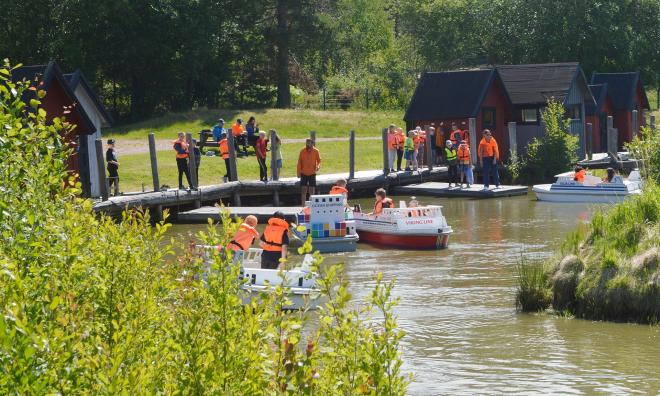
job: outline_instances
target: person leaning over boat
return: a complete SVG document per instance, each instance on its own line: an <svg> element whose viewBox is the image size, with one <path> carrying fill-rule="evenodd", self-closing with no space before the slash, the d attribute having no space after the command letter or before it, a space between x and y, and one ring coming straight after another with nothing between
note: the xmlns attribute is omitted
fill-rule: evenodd
<svg viewBox="0 0 660 396"><path fill-rule="evenodd" d="M480 142L478 148L478 155L483 174L484 190L489 188L490 177L493 173L496 188L499 188L500 181L499 180L499 176L497 168L497 163L499 159L499 151L497 143L489 129L484 129L483 134L484 136Z"/></svg>
<svg viewBox="0 0 660 396"><path fill-rule="evenodd" d="M457 150L453 148L450 139L445 142L444 154L446 163L448 167L448 176L449 180L448 187L452 187L452 183L457 187L459 182L458 169L458 163Z"/></svg>
<svg viewBox="0 0 660 396"><path fill-rule="evenodd" d="M178 139L172 142L173 143L173 147L176 152L176 160L178 171L178 175L179 189L185 189L182 180L183 175L185 174L187 180L190 188L193 186L188 165L189 152L189 148L188 144L185 140L185 134L182 132L178 132Z"/></svg>
<svg viewBox="0 0 660 396"><path fill-rule="evenodd" d="M263 250L261 257L261 269L276 269L280 268L280 260L287 258L287 247L289 243L289 238L288 233L289 225L281 211L277 211L268 221L268 224L260 238L261 242L260 245Z"/></svg>
<svg viewBox="0 0 660 396"><path fill-rule="evenodd" d="M386 191L382 188L378 188L375 193L376 201L374 207L374 211L369 214L377 215L381 214L384 208L391 208L394 206L392 200L386 196Z"/></svg>
<svg viewBox="0 0 660 396"><path fill-rule="evenodd" d="M613 180L616 174L614 169L610 167L608 167L606 171L607 172L606 176L602 178L602 182L611 183L612 183Z"/></svg>
<svg viewBox="0 0 660 396"><path fill-rule="evenodd" d="M255 240L259 238L259 232L254 228L258 225L258 220L254 215L250 215L245 218L245 221L241 224L226 248L233 250L236 255L243 254L243 252L248 251L253 244Z"/></svg>
<svg viewBox="0 0 660 396"><path fill-rule="evenodd" d="M580 166L576 166L574 169L574 181L581 183L583 183L586 175L586 171Z"/></svg>
<svg viewBox="0 0 660 396"><path fill-rule="evenodd" d="M460 187L463 188L463 180L467 178L467 188L470 188L472 180L472 166L470 156L470 149L466 141L460 141L460 143L457 150L458 164L460 175Z"/></svg>
<svg viewBox="0 0 660 396"><path fill-rule="evenodd" d="M297 175L300 179L301 193L301 200L303 207L307 199L307 194L312 195L315 193L316 181L316 172L320 170L321 159L319 151L314 147L314 143L311 138L306 139L305 147L300 152L297 167Z"/></svg>

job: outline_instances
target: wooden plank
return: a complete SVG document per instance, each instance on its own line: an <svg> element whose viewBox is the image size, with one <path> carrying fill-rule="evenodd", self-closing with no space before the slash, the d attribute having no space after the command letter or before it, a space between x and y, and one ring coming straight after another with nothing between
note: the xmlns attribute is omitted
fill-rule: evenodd
<svg viewBox="0 0 660 396"><path fill-rule="evenodd" d="M155 133L149 133L148 138L150 156L152 176L153 186L153 191L160 191L160 186L158 170L157 159L157 154L155 137Z"/></svg>
<svg viewBox="0 0 660 396"><path fill-rule="evenodd" d="M253 215L257 217L260 223L266 223L271 216L277 211L281 211L289 222L297 222L296 215L302 211L302 207L225 207L232 218L239 217L244 218L249 215ZM209 206L205 206L200 208L178 213L176 220L179 223L207 223L209 218L215 221L220 221L221 208Z"/></svg>
<svg viewBox="0 0 660 396"><path fill-rule="evenodd" d="M471 164L477 164L478 159L477 156L478 144L478 140L476 126L476 118L469 118L468 120L469 136L470 144Z"/></svg>
<svg viewBox="0 0 660 396"><path fill-rule="evenodd" d="M355 132L356 131L352 130L349 133L349 173L348 178L349 180L354 178L355 174Z"/></svg>
<svg viewBox="0 0 660 396"><path fill-rule="evenodd" d="M483 185L473 185L469 188L459 188L455 187L449 188L448 183L434 182L425 182L427 183L414 184L406 186L398 186L394 188L394 193L402 195L414 195L423 196L446 197L489 198L491 198L525 195L528 193L528 186L502 186L496 189L492 188L488 190L483 190Z"/></svg>
<svg viewBox="0 0 660 396"><path fill-rule="evenodd" d="M388 174L389 172L390 167L388 155L388 128L383 128L382 131L382 140L383 162L383 174Z"/></svg>

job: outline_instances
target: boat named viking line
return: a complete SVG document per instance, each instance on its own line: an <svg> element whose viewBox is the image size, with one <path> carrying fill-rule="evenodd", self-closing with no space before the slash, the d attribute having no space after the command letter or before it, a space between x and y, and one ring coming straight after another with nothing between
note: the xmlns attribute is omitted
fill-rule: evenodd
<svg viewBox="0 0 660 396"><path fill-rule="evenodd" d="M533 185L533 190L537 196L538 200L554 202L574 202L597 203L617 203L622 201L629 195L641 193L642 181L638 170L633 170L626 181L619 175L614 176L611 182L604 182L600 178L587 174L582 183L574 180L575 172L568 172L556 175L557 181L552 184Z"/></svg>
<svg viewBox="0 0 660 396"><path fill-rule="evenodd" d="M448 247L449 237L453 231L452 227L448 225L442 213L442 206L421 206L417 207L385 208L378 215L362 213L357 210L353 213L360 241L380 245L405 249L442 249Z"/></svg>

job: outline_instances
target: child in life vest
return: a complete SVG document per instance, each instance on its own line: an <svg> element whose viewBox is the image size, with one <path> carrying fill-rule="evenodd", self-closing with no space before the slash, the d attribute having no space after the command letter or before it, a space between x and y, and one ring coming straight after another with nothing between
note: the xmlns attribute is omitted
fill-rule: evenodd
<svg viewBox="0 0 660 396"><path fill-rule="evenodd" d="M376 201L374 207L374 211L369 214L377 215L381 214L384 208L390 208L394 207L393 202L390 198L386 197L386 192L384 188L378 188L375 193Z"/></svg>
<svg viewBox="0 0 660 396"><path fill-rule="evenodd" d="M348 182L344 179L338 179L335 184L331 189L329 193L331 195L342 195L344 198L344 205L348 207L348 201L347 203L348 195L348 191L346 187L347 183Z"/></svg>

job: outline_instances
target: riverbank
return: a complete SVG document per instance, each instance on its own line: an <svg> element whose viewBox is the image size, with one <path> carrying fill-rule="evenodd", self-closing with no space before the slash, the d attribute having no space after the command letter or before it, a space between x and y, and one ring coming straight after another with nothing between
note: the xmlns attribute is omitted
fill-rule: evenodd
<svg viewBox="0 0 660 396"><path fill-rule="evenodd" d="M587 319L647 323L657 323L660 319L660 188L649 184L642 195L633 197L605 212L601 210L595 213L589 224L581 225L565 238L561 248L554 257L544 262L520 263L517 304L526 311L542 310L551 306L556 311Z"/></svg>

